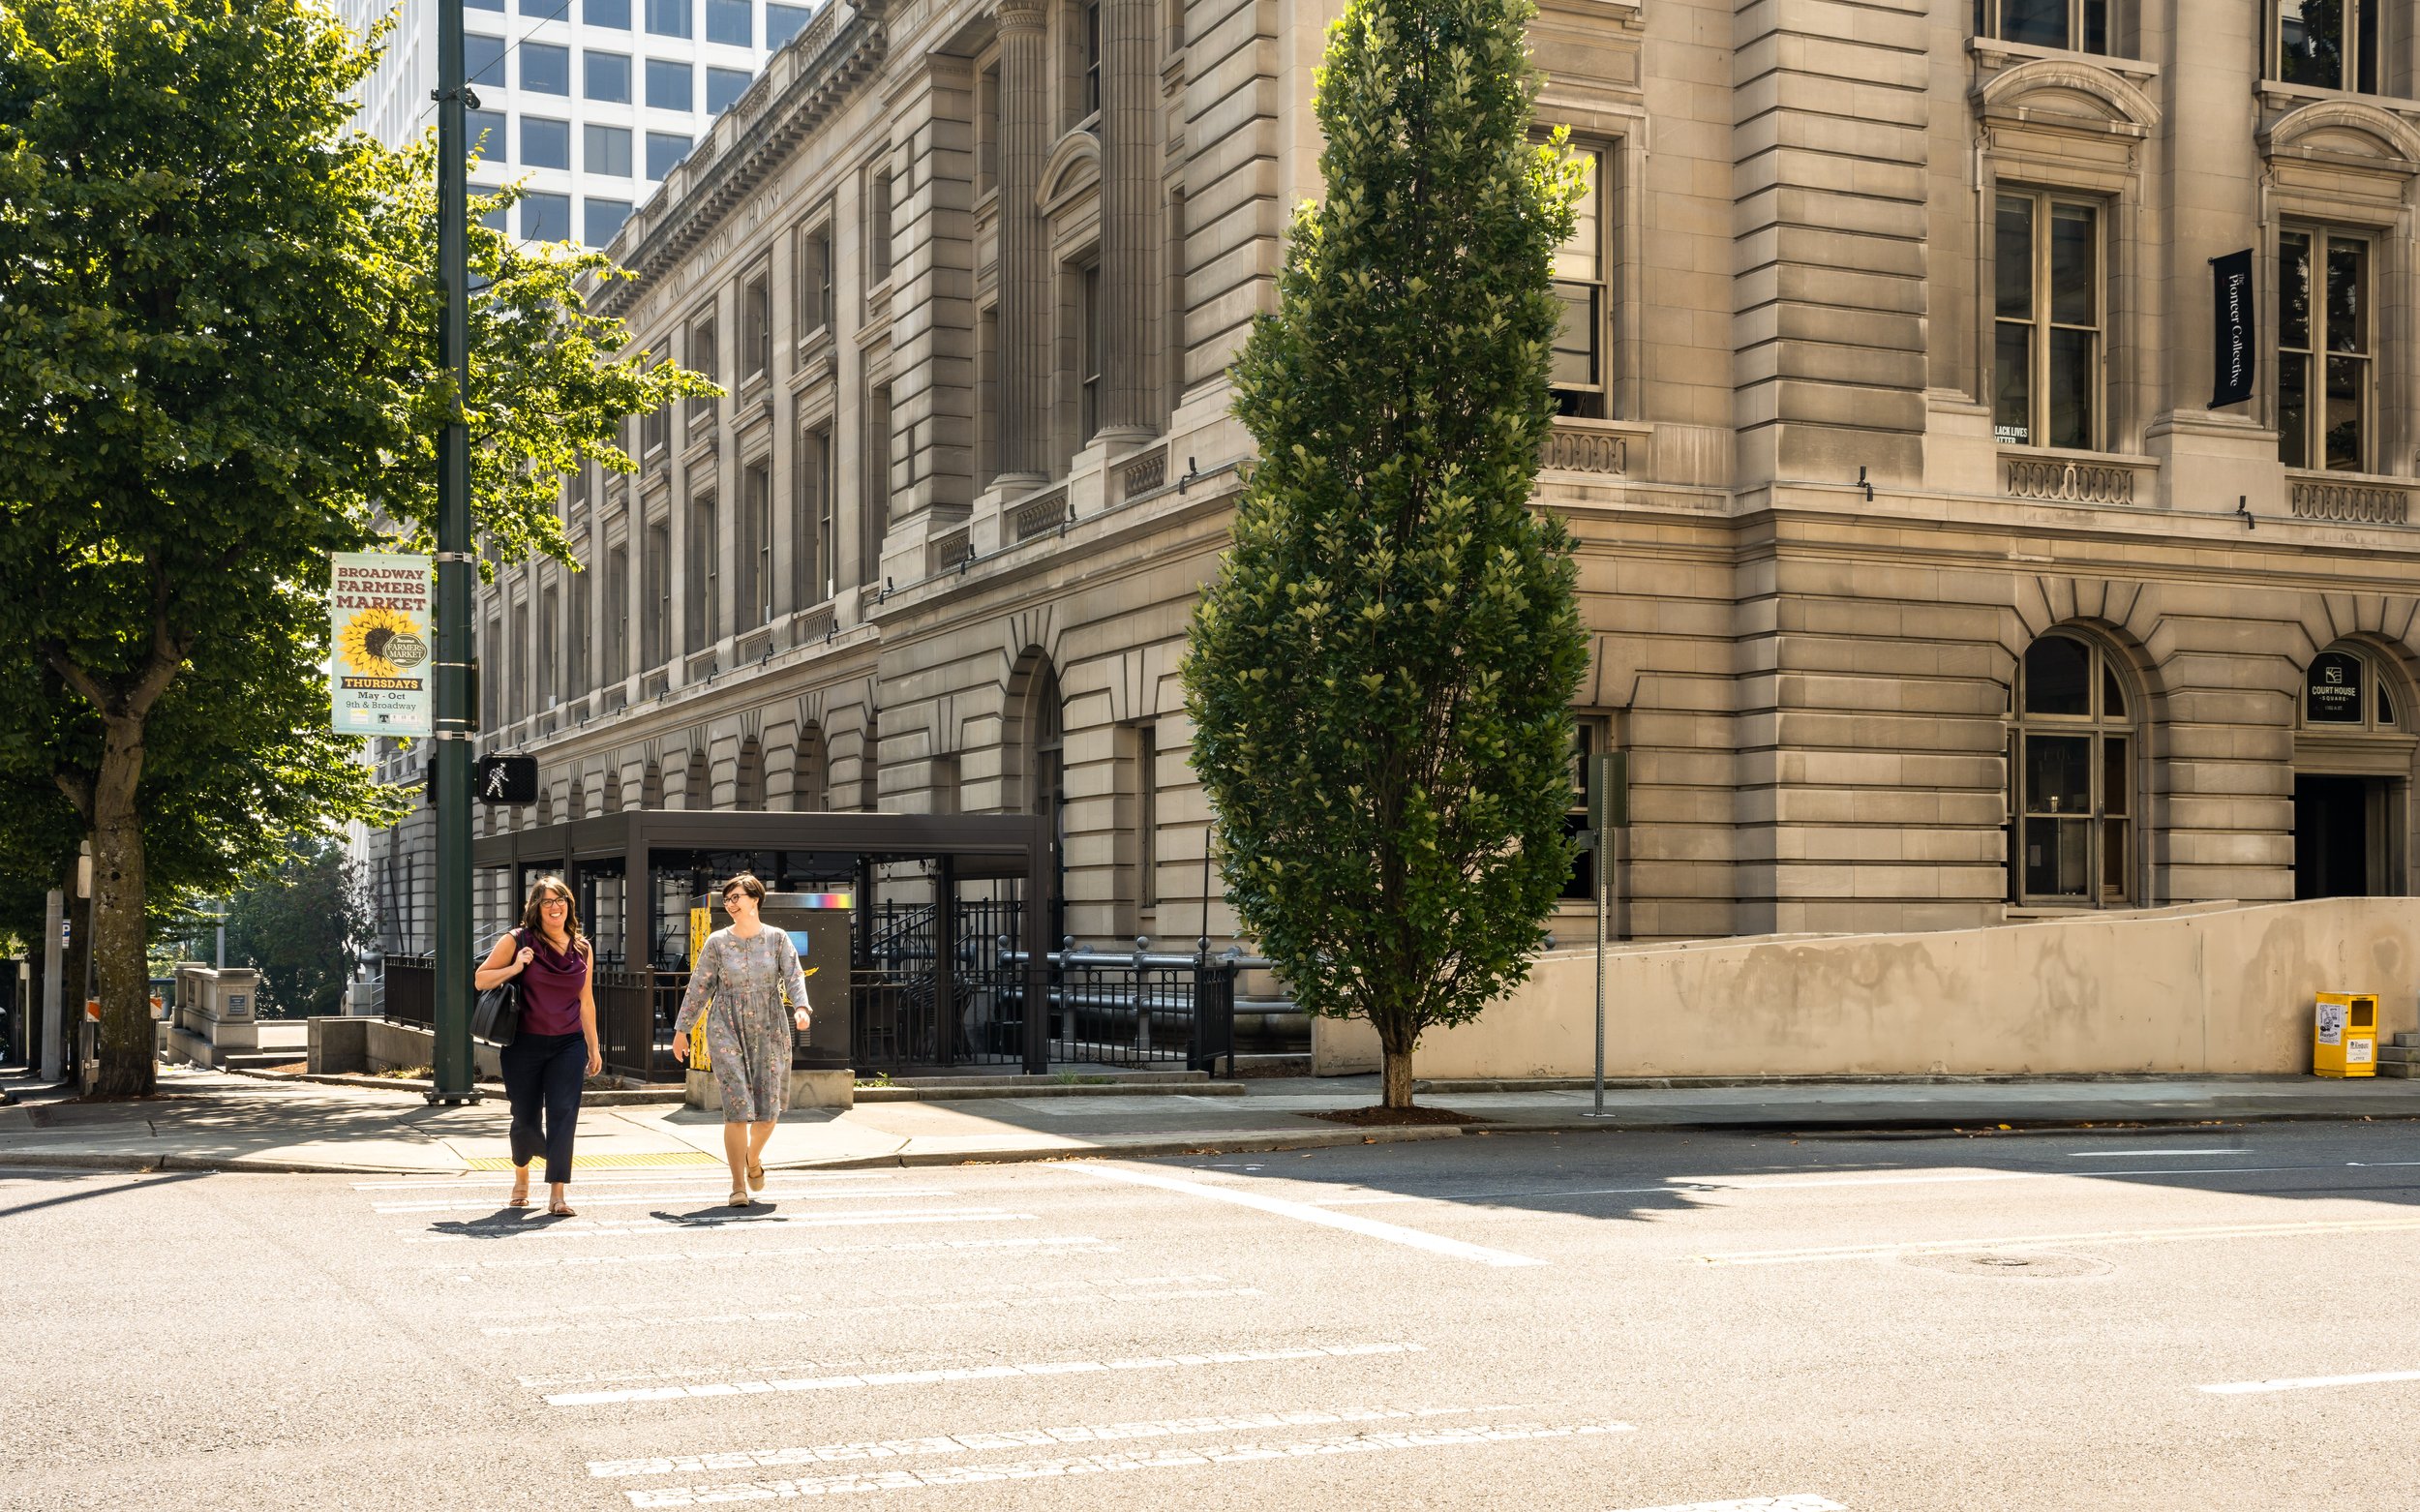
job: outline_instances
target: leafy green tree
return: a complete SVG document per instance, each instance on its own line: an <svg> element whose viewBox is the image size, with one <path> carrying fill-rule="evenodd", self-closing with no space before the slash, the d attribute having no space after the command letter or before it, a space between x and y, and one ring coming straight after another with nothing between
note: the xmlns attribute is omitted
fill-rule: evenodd
<svg viewBox="0 0 2420 1512"><path fill-rule="evenodd" d="M1573 855L1565 838L1572 699L1586 662L1567 531L1528 503L1552 414L1547 363L1558 318L1550 257L1570 231L1579 169L1563 144L1531 140L1536 77L1525 45L1530 0L1352 0L1331 32L1316 93L1326 197L1296 212L1276 312L1258 320L1234 369L1237 410L1260 456L1234 521L1231 547L1195 613L1185 672L1198 768L1224 829L1228 897L1311 1013L1368 1018L1383 1045L1385 1106L1411 1105L1411 1054L1426 1028L1467 1022L1524 977Z"/></svg>
<svg viewBox="0 0 2420 1512"><path fill-rule="evenodd" d="M93 840L105 1095L141 1095L154 1082L143 951L156 826L146 822L144 774L157 763L182 763L196 801L236 786L254 805L197 814L196 860L220 868L261 857L285 832L239 830L254 813L308 828L356 813L372 801L340 757L358 744L294 734L325 720L315 700L327 635L317 596L328 552L427 540L436 503L435 435L459 405L475 445L473 505L482 530L509 557L568 549L551 507L555 475L584 456L628 470L615 438L620 419L711 385L621 349L621 328L586 311L581 280L614 275L595 256L521 249L475 227L472 391L459 396L438 362L433 148L391 151L344 128L374 51L312 0L32 0L0 9L0 655L30 654L82 712L68 738L98 741L90 759L50 762ZM305 721L269 729L249 709ZM188 679L213 695L170 702Z"/></svg>
<svg viewBox="0 0 2420 1512"><path fill-rule="evenodd" d="M343 845L332 841L311 841L295 844L285 863L234 894L228 902L226 925L229 962L240 960L261 972L261 992L271 1016L290 1017L341 1014L345 988L353 967L373 937L366 897L356 866L348 860Z"/></svg>

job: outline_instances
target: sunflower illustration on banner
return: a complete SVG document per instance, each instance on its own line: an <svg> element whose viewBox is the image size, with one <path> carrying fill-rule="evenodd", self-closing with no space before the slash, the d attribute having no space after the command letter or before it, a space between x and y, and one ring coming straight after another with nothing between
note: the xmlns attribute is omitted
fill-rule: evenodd
<svg viewBox="0 0 2420 1512"><path fill-rule="evenodd" d="M363 553L333 554L330 595L332 727L339 733L382 736L426 736L432 732L433 685L432 583L428 557Z"/></svg>

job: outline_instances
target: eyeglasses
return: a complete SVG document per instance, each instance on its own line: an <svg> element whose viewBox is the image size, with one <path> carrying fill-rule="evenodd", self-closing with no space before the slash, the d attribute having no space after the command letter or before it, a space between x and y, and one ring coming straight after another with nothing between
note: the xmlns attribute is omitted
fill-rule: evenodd
<svg viewBox="0 0 2420 1512"><path fill-rule="evenodd" d="M541 907L560 907L566 908L570 906L570 900L558 896L545 898L541 902Z"/></svg>

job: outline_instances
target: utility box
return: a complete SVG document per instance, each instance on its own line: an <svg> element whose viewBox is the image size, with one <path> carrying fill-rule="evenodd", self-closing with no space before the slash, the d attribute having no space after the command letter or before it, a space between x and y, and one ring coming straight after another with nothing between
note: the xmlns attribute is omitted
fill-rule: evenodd
<svg viewBox="0 0 2420 1512"><path fill-rule="evenodd" d="M2313 1051L2314 1074L2329 1077L2371 1077L2376 1074L2377 1012L2378 1000L2376 994L2349 993L2318 993L2315 1000Z"/></svg>

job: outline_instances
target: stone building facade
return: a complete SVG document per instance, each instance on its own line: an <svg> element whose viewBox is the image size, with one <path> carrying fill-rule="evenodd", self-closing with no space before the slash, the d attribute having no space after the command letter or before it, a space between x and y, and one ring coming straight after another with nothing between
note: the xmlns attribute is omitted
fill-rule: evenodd
<svg viewBox="0 0 2420 1512"><path fill-rule="evenodd" d="M1540 114L1590 157L1593 190L1557 270L1571 316L1554 360L1563 409L1539 492L1575 528L1593 662L1580 698L1583 741L1630 752L1632 821L1615 871L1616 926L1635 938L1968 926L2043 911L2407 890L2416 735L2420 350L2413 217L2420 155L2420 29L2408 5L2097 0L1542 0ZM1272 290L1290 205L1318 192L1311 88L1332 5L1282 0L832 0L620 232L612 254L640 276L602 294L644 345L711 373L730 392L636 426L637 476L573 478L562 504L587 571L512 567L480 596L486 746L536 753L548 796L522 823L621 806L1053 810L1062 816L1070 932L1090 941L1229 932L1202 885L1205 822L1176 675L1188 613L1218 554L1250 442L1229 415L1225 367ZM427 839L408 826L373 864L394 949L426 942ZM2223 352L2214 290L2248 251ZM1590 908L1578 887L1557 930L1584 938ZM2223 360L2251 392L2215 406Z"/></svg>

